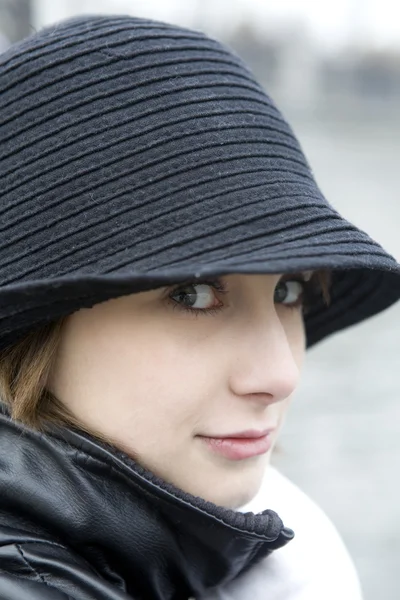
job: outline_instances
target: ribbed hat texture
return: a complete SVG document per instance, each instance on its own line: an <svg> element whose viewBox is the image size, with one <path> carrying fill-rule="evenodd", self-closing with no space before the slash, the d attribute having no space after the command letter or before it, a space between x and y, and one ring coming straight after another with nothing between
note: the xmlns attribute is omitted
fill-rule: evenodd
<svg viewBox="0 0 400 600"><path fill-rule="evenodd" d="M234 273L282 273L321 268L335 269L329 308L318 297L306 318L308 345L386 308L400 297L400 268L396 261L368 236L341 217L322 195L292 130L243 62L230 50L202 33L167 24L125 16L87 16L65 21L34 34L0 56L0 347L4 347L38 325L112 297L198 277Z"/></svg>

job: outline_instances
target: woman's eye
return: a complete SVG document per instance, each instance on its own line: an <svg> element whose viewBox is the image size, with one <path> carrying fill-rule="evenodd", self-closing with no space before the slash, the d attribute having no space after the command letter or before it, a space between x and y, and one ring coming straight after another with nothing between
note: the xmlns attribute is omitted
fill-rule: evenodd
<svg viewBox="0 0 400 600"><path fill-rule="evenodd" d="M215 308L215 292L212 286L208 284L190 284L179 288L173 292L170 296L175 302L187 308L197 310L205 310Z"/></svg>
<svg viewBox="0 0 400 600"><path fill-rule="evenodd" d="M294 307L301 306L303 299L305 283L297 280L281 280L277 285L275 289L274 298L274 302L280 304L288 305Z"/></svg>

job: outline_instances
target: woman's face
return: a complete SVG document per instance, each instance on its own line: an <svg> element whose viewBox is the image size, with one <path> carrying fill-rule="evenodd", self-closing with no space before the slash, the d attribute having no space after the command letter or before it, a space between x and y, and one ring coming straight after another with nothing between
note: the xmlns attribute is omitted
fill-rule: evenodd
<svg viewBox="0 0 400 600"><path fill-rule="evenodd" d="M249 501L258 491L292 395L297 385L305 348L301 293L306 284L301 283L301 275L292 276L235 274L200 283L193 282L117 298L74 313L66 321L48 387L85 425L110 437L114 443L145 467L179 488L223 506L237 508ZM222 440L250 430L256 435L273 428L268 437L252 443Z"/></svg>

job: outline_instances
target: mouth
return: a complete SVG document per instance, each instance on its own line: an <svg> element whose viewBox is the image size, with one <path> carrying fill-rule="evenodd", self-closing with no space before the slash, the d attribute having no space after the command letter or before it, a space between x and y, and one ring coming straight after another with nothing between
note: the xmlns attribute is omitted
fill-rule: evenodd
<svg viewBox="0 0 400 600"><path fill-rule="evenodd" d="M260 431L250 430L222 436L198 436L206 445L210 450L231 460L241 460L261 455L266 453L272 448L272 438L271 434L276 428L270 428L269 430Z"/></svg>

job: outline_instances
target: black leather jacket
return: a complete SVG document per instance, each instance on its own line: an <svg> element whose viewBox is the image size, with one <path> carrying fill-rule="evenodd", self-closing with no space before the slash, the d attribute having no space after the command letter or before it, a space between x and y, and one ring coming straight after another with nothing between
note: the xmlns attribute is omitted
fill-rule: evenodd
<svg viewBox="0 0 400 600"><path fill-rule="evenodd" d="M277 514L269 510L257 515L251 513L243 514L217 506L183 492L155 477L124 454L80 432L64 429L53 429L52 433L43 435L17 424L10 419L4 406L0 404L0 600L187 600L189 596L199 597L211 589L235 578L273 550L286 544L293 536L293 531L284 527Z"/></svg>

